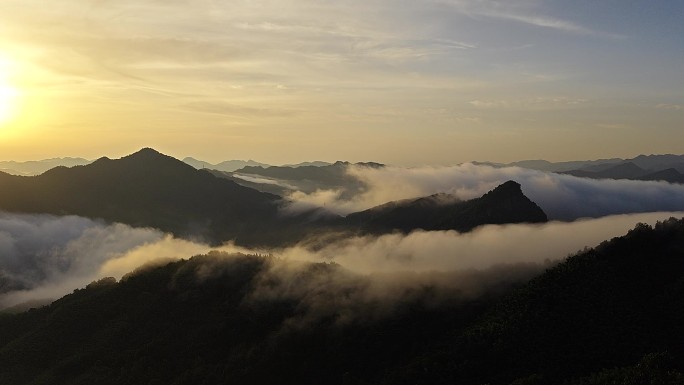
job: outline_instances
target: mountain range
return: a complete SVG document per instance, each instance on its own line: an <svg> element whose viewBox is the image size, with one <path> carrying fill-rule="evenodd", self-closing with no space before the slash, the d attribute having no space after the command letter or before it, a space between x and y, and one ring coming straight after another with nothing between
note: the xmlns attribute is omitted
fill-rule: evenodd
<svg viewBox="0 0 684 385"><path fill-rule="evenodd" d="M0 161L0 172L4 172L9 174L30 176L42 174L46 171L55 167L62 166L70 167L89 164L91 161L81 158L70 158L55 158L36 161L16 162L18 161Z"/></svg>
<svg viewBox="0 0 684 385"><path fill-rule="evenodd" d="M551 162L544 160L525 160L505 164L488 162L474 162L475 164L488 165L496 167L519 167L548 172L562 173L586 178L601 179L622 179L664 181L672 183L684 183L684 155L663 154L665 155L640 155L634 158L628 159L615 158L586 161Z"/></svg>
<svg viewBox="0 0 684 385"><path fill-rule="evenodd" d="M481 198L471 201L444 205L424 204L419 201L392 204L393 210L375 209L372 213L383 212L382 218L362 213L345 218L314 208L293 213L282 211L289 202L276 195L261 192L214 175L206 170L198 170L185 163L147 148L117 160L101 158L87 165L68 168L63 166L54 168L38 176L24 177L0 173L0 210L27 213L45 213L57 215L77 215L141 227L154 227L184 238L204 240L215 244L231 240L244 245L279 245L297 242L306 237L328 230L355 234L361 229L371 229L375 232L384 231L423 229L449 229L467 231L482 224L532 222L546 221L546 215L523 195L518 184L510 181ZM296 168L269 168L253 167L246 170L282 177L288 173L308 175L318 169L319 180L327 180L330 184L343 183L345 163L339 162L334 165L321 167L307 166ZM382 167L375 163L365 167Z"/></svg>
<svg viewBox="0 0 684 385"><path fill-rule="evenodd" d="M308 191L318 184L322 186L354 189L360 183L352 178L338 178L338 183L330 183L338 172L333 171L341 166L350 166L349 162L339 162L332 163L320 161L304 162L279 166L273 166L252 160L229 160L214 164L187 156L183 161L197 169L205 169L214 171L215 175L230 179L239 184L280 195L286 195L294 189L301 191ZM551 162L544 160L525 160L508 163L476 162L471 163L498 167L519 167L549 172L559 172L587 178L606 179L662 180L672 183L684 183L684 155L663 154L661 155L640 155L631 159L614 158L580 161ZM11 161L0 161L0 171L13 175L30 176L38 175L52 168L60 166L70 167L88 164L92 161L81 158L53 158L44 160L23 162ZM260 181L246 180L245 176L256 175L269 178L271 180ZM369 162L356 165L381 166L377 163ZM322 174L313 168L328 168ZM307 171L292 171L298 168L306 168ZM627 167L638 168L625 173Z"/></svg>
<svg viewBox="0 0 684 385"><path fill-rule="evenodd" d="M623 179L653 181L664 181L672 183L684 183L684 174L680 172L675 168L671 167L655 171L643 169L632 162L625 162L615 165L587 170L574 170L562 172L562 173L580 177L596 179Z"/></svg>
<svg viewBox="0 0 684 385"><path fill-rule="evenodd" d="M597 171L623 163L630 162L644 169L650 170L654 170L670 168L675 168L684 173L684 155L664 154L656 155L640 155L636 157L627 159L618 158L614 158L580 161L550 162L545 160L525 160L508 163L478 162L473 162L477 164L486 164L499 167L512 166L551 172L562 172L576 170Z"/></svg>
<svg viewBox="0 0 684 385"><path fill-rule="evenodd" d="M209 169L222 171L231 172L244 167L249 166L261 166L268 167L269 165L251 160L243 161L245 160L230 160L221 162L217 164L213 164L200 160L195 159L191 157L187 157L182 160L183 162L192 166L197 169Z"/></svg>

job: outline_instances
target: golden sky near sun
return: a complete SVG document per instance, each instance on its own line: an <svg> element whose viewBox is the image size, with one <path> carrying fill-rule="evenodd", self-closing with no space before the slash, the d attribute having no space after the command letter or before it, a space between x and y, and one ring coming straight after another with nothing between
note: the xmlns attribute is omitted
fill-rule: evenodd
<svg viewBox="0 0 684 385"><path fill-rule="evenodd" d="M6 128L10 126L15 115L20 114L18 102L19 94L17 89L10 81L10 66L8 61L0 55L0 128Z"/></svg>
<svg viewBox="0 0 684 385"><path fill-rule="evenodd" d="M323 2L310 0L265 1L183 0L164 1L2 0L0 12L7 17L0 28L0 160L26 160L61 156L118 157L148 146L177 157L192 156L210 161L251 158L272 164L317 159L371 160L399 164L447 164L473 160L509 161L532 158L560 160L682 152L681 133L684 121L684 55L677 37L684 33L676 16L684 6L674 1L650 13L628 6L618 10L598 4L581 9L548 1L498 3L472 0L360 1Z"/></svg>

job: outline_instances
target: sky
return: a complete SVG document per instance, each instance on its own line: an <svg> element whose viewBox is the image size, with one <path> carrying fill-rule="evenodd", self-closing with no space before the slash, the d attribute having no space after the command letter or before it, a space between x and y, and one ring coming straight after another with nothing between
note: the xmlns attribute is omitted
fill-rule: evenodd
<svg viewBox="0 0 684 385"><path fill-rule="evenodd" d="M30 160L69 156L91 159L106 156L117 158L147 146L180 158L190 156L212 162L234 159L253 159L272 164L317 160L377 161L397 165L446 165L475 160L505 162L525 159L572 160L632 156L656 153L682 153L684 116L684 2L677 0L606 0L600 1L522 0L516 1L462 0L2 0L0 8L0 160Z"/></svg>

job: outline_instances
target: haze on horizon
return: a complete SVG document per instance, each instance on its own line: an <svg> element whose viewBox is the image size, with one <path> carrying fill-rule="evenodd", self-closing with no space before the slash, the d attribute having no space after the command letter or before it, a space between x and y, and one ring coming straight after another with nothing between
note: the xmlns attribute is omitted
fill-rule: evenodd
<svg viewBox="0 0 684 385"><path fill-rule="evenodd" d="M309 0L270 1L178 0L169 1L7 0L0 3L0 12L6 16L0 29L0 152L2 160L33 160L72 155L92 159L105 155L116 158L148 146L177 157L191 156L212 162L249 158L272 164L293 163L306 160L370 160L399 165L452 164L473 160L510 161L540 157L551 161L616 157L628 158L643 153L681 153L681 131L684 121L684 51L682 47L684 4L674 0L652 2L528 0L503 2L490 0L426 0L317 2Z"/></svg>

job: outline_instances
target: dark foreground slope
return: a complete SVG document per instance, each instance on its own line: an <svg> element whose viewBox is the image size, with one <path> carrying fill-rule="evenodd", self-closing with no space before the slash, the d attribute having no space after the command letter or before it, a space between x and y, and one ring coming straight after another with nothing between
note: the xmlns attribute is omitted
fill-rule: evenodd
<svg viewBox="0 0 684 385"><path fill-rule="evenodd" d="M363 232L372 233L382 233L395 230L409 232L416 229L431 230L454 230L465 232L484 224L529 223L541 223L547 221L547 216L540 207L530 200L522 193L520 184L513 181L507 181L479 198L466 201L459 201L453 196L446 194L438 194L413 200L393 202L356 213L351 214L346 217L347 223L351 226L359 227Z"/></svg>
<svg viewBox="0 0 684 385"><path fill-rule="evenodd" d="M330 264L292 265L266 257L212 255L176 262L131 275L118 283L112 279L104 279L63 298L44 308L13 316L0 314L0 384L88 384L347 384L380 383L386 372L424 351L426 344L435 343L440 334L471 322L482 306L454 292L442 293L436 288L408 286L391 299L381 295L369 296L371 281Z"/></svg>
<svg viewBox="0 0 684 385"><path fill-rule="evenodd" d="M526 384L557 384L569 379L579 383L683 384L684 378L680 373L684 368L684 220L671 219L652 228L642 223L627 234L581 253L534 279L496 306L480 321L456 336L440 350L414 361L411 375L405 372L396 378L398 383L413 383L413 379L425 380L425 367L432 373L427 383L440 383L446 378L458 378L463 383L507 384L517 379ZM645 374L645 378L661 378L662 383L630 379L630 375Z"/></svg>
<svg viewBox="0 0 684 385"><path fill-rule="evenodd" d="M117 282L104 279L59 300L48 307L17 315L0 317L0 383L19 384L351 384L681 384L684 356L684 220L671 220L652 228L640 224L626 235L572 257L498 300L491 296L472 298L432 285L409 285L393 297L368 295L372 278L355 276L332 264L314 264L291 267L269 257L200 257L146 269Z"/></svg>

